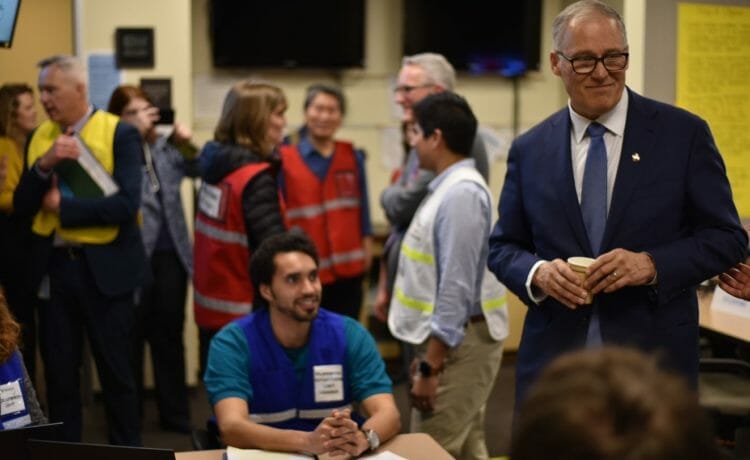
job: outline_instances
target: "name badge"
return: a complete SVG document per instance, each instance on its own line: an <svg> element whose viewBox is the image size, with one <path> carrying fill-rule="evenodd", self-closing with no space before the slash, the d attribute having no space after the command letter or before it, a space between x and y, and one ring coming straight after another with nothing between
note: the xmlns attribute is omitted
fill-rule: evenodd
<svg viewBox="0 0 750 460"><path fill-rule="evenodd" d="M25 409L25 403L19 379L5 384L0 385L0 415L3 416L26 410Z"/></svg>
<svg viewBox="0 0 750 460"><path fill-rule="evenodd" d="M341 401L344 399L343 378L343 366L338 365L322 365L314 366L313 370L314 376L314 382L315 402L322 402Z"/></svg>
<svg viewBox="0 0 750 460"><path fill-rule="evenodd" d="M225 195L225 191L220 187L205 183L203 183L200 189L198 201L198 207L203 213L212 218L218 220L223 220Z"/></svg>

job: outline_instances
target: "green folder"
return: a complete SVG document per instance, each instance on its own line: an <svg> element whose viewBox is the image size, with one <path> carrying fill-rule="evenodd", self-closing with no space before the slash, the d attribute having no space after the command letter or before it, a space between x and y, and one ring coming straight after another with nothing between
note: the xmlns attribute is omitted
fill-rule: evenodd
<svg viewBox="0 0 750 460"><path fill-rule="evenodd" d="M72 192L75 197L80 198L99 198L104 196L104 192L98 185L76 160L67 159L62 161L56 165L55 170L57 172L59 179L63 181L65 186Z"/></svg>
<svg viewBox="0 0 750 460"><path fill-rule="evenodd" d="M74 138L78 144L80 154L77 160L63 160L54 168L63 183L63 189L68 189L76 198L98 198L115 194L119 191L119 187L108 173L97 160L88 147L77 134Z"/></svg>

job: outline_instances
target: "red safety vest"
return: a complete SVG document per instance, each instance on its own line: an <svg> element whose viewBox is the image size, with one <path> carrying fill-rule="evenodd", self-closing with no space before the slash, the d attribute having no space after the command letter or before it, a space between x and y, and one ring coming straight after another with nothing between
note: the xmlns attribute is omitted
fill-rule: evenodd
<svg viewBox="0 0 750 460"><path fill-rule="evenodd" d="M320 256L319 275L322 283L327 284L339 278L363 275L365 258L362 242L360 181L354 149L350 143L337 141L331 163L324 182L320 180L307 166L295 145L283 145L280 149L286 194L287 216L289 227L299 227L307 233L316 245Z"/></svg>
<svg viewBox="0 0 750 460"><path fill-rule="evenodd" d="M200 191L194 231L194 312L195 320L199 327L215 330L234 320L251 312L254 294L249 272L250 253L242 208L242 192L249 181L262 171L270 167L269 163L253 163L241 167L226 176L217 185L203 184Z"/></svg>

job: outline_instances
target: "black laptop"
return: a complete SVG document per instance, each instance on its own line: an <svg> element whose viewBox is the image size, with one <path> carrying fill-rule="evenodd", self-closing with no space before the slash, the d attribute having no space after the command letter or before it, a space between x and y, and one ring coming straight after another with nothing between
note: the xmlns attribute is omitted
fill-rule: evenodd
<svg viewBox="0 0 750 460"><path fill-rule="evenodd" d="M27 443L29 460L175 460L174 450L169 449L163 449L136 447L115 446L109 445L50 441L30 439Z"/></svg>
<svg viewBox="0 0 750 460"><path fill-rule="evenodd" d="M28 460L27 445L27 440L31 439L50 440L57 440L62 438L62 422L37 425L31 425L15 429L0 430L0 456L4 459Z"/></svg>

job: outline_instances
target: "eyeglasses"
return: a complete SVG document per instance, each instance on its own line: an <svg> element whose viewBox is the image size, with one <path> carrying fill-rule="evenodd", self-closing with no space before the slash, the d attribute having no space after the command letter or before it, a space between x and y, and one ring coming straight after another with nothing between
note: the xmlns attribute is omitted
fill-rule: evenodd
<svg viewBox="0 0 750 460"><path fill-rule="evenodd" d="M436 85L433 83L424 83L426 84L417 85L411 86L413 85L399 85L394 88L394 94L402 93L406 95L410 94L413 91L417 89L431 87Z"/></svg>
<svg viewBox="0 0 750 460"><path fill-rule="evenodd" d="M566 56L561 52L557 50L556 54L568 61L571 65L574 72L578 74L586 75L591 73L595 70L598 63L601 62L605 69L610 72L622 71L626 68L628 63L629 53L625 52L621 53L611 53L599 58L591 56L575 57L571 58Z"/></svg>

